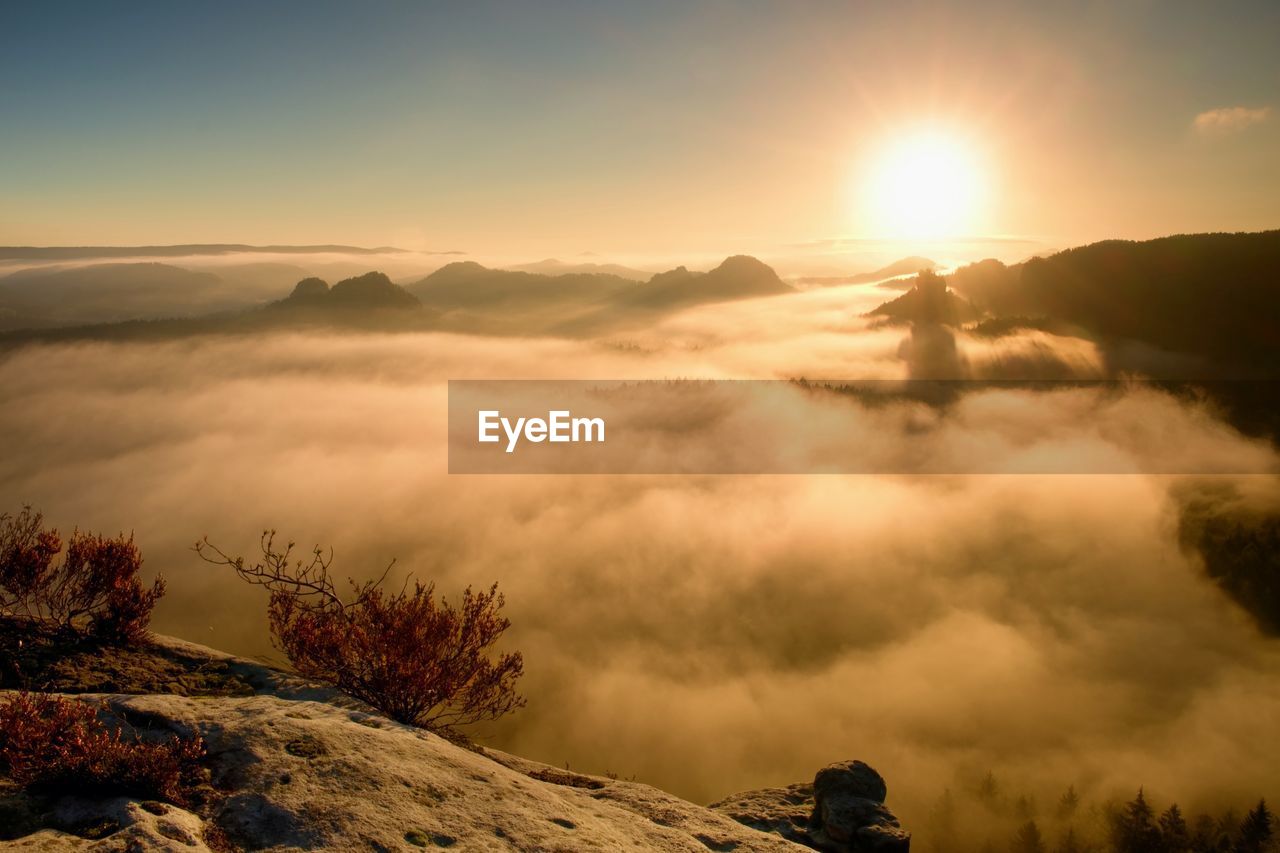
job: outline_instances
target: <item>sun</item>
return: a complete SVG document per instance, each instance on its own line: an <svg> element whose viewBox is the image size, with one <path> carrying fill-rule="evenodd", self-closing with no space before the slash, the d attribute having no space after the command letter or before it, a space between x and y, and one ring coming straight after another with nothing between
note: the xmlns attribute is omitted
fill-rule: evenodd
<svg viewBox="0 0 1280 853"><path fill-rule="evenodd" d="M934 239L953 238L974 233L986 188L983 170L973 147L962 135L931 128L892 139L871 161L857 188L865 221L878 236L900 239Z"/></svg>

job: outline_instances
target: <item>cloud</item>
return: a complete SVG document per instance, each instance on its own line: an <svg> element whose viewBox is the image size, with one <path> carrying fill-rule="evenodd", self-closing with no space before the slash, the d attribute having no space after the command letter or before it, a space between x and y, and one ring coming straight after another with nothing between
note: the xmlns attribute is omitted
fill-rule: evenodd
<svg viewBox="0 0 1280 853"><path fill-rule="evenodd" d="M397 567L435 580L445 594L498 579L507 597L512 643L526 654L528 708L490 729L491 744L552 763L637 777L702 802L752 787L802 780L828 761L863 757L886 774L892 804L916 830L942 789L990 770L1050 804L1068 783L1095 797L1148 786L1153 797L1234 802L1275 795L1275 758L1280 752L1280 652L1177 545L1177 478L1129 476L844 477L660 477L449 476L445 456L445 380L465 377L902 376L901 331L865 329L843 288L754 305L746 303L690 311L630 341L517 340L441 334L363 335L324 333L33 347L0 356L1 512L31 501L64 529L134 530L150 567L165 571L170 592L156 610L156 629L245 654L270 654L261 592L198 561L188 547L202 533L232 552L252 555L259 531L273 525L287 538L335 545L337 571L368 578L398 556ZM1003 395L971 400L946 430L913 431L830 407L799 409L796 417L828 418L850 446L940 444L935 450L1001 454L1027 437L1053 433L1064 444L1092 441L1102 426L1167 423L1169 447L1204 453L1233 438L1195 412L1135 394L1104 424L1082 415L1077 396L1026 401ZM976 338L960 342L970 366L1027 358L1059 343L1041 334L985 347ZM1088 368L1097 354L1062 347L1055 357ZM1165 449L1140 444L1126 452L1156 456Z"/></svg>
<svg viewBox="0 0 1280 853"><path fill-rule="evenodd" d="M1194 125L1197 131L1204 134L1220 135L1236 133L1267 120L1272 109L1268 106L1254 108L1235 106L1212 109L1201 113L1194 118Z"/></svg>

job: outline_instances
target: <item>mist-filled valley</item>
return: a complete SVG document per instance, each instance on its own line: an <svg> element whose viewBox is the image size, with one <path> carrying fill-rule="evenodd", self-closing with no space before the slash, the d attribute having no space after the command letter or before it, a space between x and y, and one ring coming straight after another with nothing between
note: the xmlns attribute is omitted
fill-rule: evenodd
<svg viewBox="0 0 1280 853"><path fill-rule="evenodd" d="M1069 825L1101 838L1106 808L1143 791L1155 803L1214 813L1278 796L1280 681L1275 537L1280 509L1272 412L1267 401L1178 396L1136 382L1130 389L979 387L946 408L903 402L884 409L796 390L785 416L820 423L836 446L887 454L928 450L994 473L956 476L449 475L447 456L448 379L995 379L1272 378L1275 286L1250 276L1276 262L1276 234L1242 236L1227 250L1189 237L1176 251L1226 252L1239 263L1204 272L1167 304L1151 282L1162 273L1151 244L1130 244L1125 264L1077 265L1069 254L1022 266L970 267L897 279L802 282L751 258L732 258L701 273L534 272L459 265L422 276L368 277L357 256L329 283L305 255L233 306L225 286L147 314L71 310L74 290L48 290L65 323L0 337L0 510L37 506L59 527L133 532L149 571L162 571L170 589L155 611L153 629L231 652L282 661L269 642L264 596L191 552L205 534L229 553L254 555L261 530L334 549L337 573L372 580L395 558L387 583L397 588L411 573L451 595L498 581L513 625L503 643L524 653L526 709L470 733L484 743L551 764L645 781L701 803L753 787L788 784L839 755L859 755L889 778L893 806L924 850L999 845L1032 816L1053 839ZM1117 473L1001 474L1012 456L1067 450ZM786 433L711 435L747 456L786 453ZM652 413L689 440L716 428L682 411ZM1067 304L1053 282L1064 279L1093 295ZM1180 469L1170 459L1223 475L1142 474ZM1068 786L1081 798L1079 815L1058 808ZM98 281L92 299L126 301ZM208 280L164 284L202 294Z"/></svg>

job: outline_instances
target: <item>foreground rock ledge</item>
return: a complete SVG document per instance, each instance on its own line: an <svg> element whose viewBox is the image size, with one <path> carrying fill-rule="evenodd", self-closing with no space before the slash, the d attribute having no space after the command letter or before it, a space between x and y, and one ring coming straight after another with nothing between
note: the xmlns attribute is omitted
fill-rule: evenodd
<svg viewBox="0 0 1280 853"><path fill-rule="evenodd" d="M798 830L774 824L771 810L752 815L744 809L750 797L776 812L784 808L758 791L706 809L647 785L573 773L492 750L468 750L428 732L389 721L342 694L252 662L161 637L162 647L227 667L255 689L252 696L96 695L120 718L184 734L198 732L207 740L213 784L227 795L214 814L199 815L175 807L120 798L89 800L66 797L49 804L44 823L64 827L104 825L114 828L91 839L50 827L0 844L0 850L198 851L215 849L290 850L410 851L422 849L491 850L624 850L689 851L906 850L906 836L883 805L883 780L867 766L855 761L820 771L816 786L804 786L792 808L812 807L815 823ZM903 840L901 846L869 846L868 826L895 828Z"/></svg>

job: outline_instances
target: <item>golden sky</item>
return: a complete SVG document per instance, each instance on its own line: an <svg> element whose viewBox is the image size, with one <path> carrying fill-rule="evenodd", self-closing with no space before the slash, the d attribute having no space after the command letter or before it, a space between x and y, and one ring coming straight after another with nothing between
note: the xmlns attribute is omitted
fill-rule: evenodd
<svg viewBox="0 0 1280 853"><path fill-rule="evenodd" d="M0 37L0 244L341 243L538 257L634 257L747 251L765 256L930 252L942 240L957 254L1016 257L1095 239L1212 230L1259 230L1280 225L1280 119L1272 111L1280 81L1280 8L1273 3L1083 3L1060 9L1009 3L571 3L553 4L270 5L27 6L13 11Z"/></svg>

